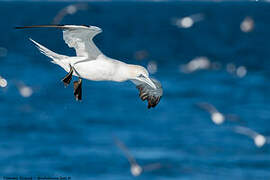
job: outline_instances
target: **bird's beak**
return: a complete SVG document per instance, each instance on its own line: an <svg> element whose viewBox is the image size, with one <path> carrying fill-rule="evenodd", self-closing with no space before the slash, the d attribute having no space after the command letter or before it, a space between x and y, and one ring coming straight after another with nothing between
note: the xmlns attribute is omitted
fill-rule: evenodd
<svg viewBox="0 0 270 180"><path fill-rule="evenodd" d="M153 88L156 89L156 86L155 85L149 77L144 77L140 78L141 79L139 80L144 82Z"/></svg>

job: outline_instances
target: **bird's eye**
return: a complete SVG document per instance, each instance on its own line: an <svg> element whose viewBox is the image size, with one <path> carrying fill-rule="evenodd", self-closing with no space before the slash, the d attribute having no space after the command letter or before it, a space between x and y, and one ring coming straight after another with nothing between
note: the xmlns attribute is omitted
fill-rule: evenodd
<svg viewBox="0 0 270 180"><path fill-rule="evenodd" d="M142 78L145 77L143 74L140 74L138 77Z"/></svg>

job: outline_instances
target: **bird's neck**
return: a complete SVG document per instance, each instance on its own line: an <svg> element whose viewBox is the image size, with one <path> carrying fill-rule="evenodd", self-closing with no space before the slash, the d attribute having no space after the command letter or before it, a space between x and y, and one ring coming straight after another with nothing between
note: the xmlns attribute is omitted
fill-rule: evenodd
<svg viewBox="0 0 270 180"><path fill-rule="evenodd" d="M114 80L117 81L122 82L120 81L125 81L134 79L135 75L136 65L134 65L123 63L122 62L118 64L118 67L116 73L115 71L115 75Z"/></svg>

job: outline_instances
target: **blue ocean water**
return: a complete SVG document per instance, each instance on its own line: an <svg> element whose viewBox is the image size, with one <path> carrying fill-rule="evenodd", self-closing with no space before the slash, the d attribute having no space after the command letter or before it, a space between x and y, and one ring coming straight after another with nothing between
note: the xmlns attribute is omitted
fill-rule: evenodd
<svg viewBox="0 0 270 180"><path fill-rule="evenodd" d="M240 125L251 129L266 136L270 135L269 125L270 109L270 60L270 43L269 39L270 25L270 4L259 2L243 2L239 3L227 2L94 2L83 4L86 8L65 16L59 23L64 24L87 24L101 27L104 32L95 38L96 44L107 56L130 63L146 66L153 61L157 66L157 72L152 75L162 83L164 90L164 95L156 108L148 110L146 102L139 100L137 89L131 82L120 83L83 81L83 102L74 101L72 85L66 88L60 81L66 74L61 68L49 62L48 58L41 54L28 39L30 37L58 53L71 55L75 55L75 51L68 48L62 39L62 31L45 29L25 30L14 30L15 26L42 24L51 24L60 10L74 3L38 2L0 2L1 37L0 42L0 75L8 81L7 87L0 89L0 175L8 177L14 176L69 177L74 180L97 179L123 180L136 178L130 173L130 166L122 151L116 145L114 141L115 136L124 143L140 165L160 162L161 168L156 170L142 173L137 179L218 179L224 180L231 179L270 179L270 150L267 144L260 148L256 147L251 138L234 132L233 128ZM236 122L226 121L221 125L216 125L212 122L209 114L195 105L201 102L206 102L213 105L223 114L232 114L242 121ZM186 73L181 70L181 65L186 64L196 57L205 57L211 66L202 70ZM196 14L201 15L202 19L189 28L179 28L173 22L177 19ZM247 16L253 19L253 29L249 32L241 32L240 25Z"/></svg>

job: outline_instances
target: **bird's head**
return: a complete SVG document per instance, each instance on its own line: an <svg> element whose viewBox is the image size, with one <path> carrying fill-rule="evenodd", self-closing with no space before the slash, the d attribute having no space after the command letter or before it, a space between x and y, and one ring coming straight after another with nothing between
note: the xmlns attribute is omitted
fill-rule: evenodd
<svg viewBox="0 0 270 180"><path fill-rule="evenodd" d="M136 65L132 65L130 66L131 72L131 79L134 80L135 80L146 83L147 84L153 88L156 89L156 86L155 85L149 77L149 73L148 72L144 67Z"/></svg>

